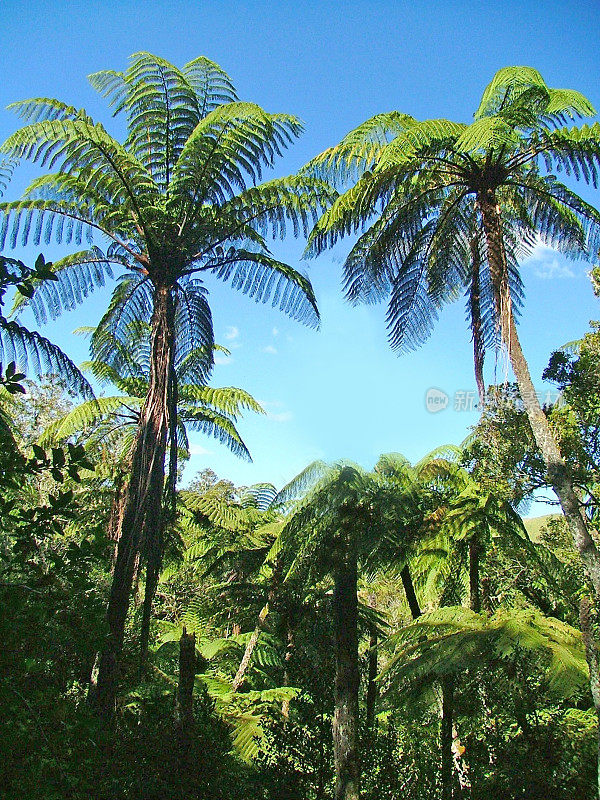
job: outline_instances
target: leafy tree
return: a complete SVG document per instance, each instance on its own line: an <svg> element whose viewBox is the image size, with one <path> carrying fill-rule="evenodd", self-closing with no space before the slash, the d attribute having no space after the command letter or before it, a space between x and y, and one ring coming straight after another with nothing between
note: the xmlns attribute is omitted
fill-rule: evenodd
<svg viewBox="0 0 600 800"><path fill-rule="evenodd" d="M314 296L308 279L270 255L263 233L283 234L289 222L297 233L328 203L332 192L320 182L304 177L281 178L256 186L257 179L302 127L294 116L267 113L254 104L238 102L230 79L218 66L204 58L194 59L181 70L154 55L138 53L125 72L103 71L89 77L93 86L127 117L128 136L122 145L86 113L53 99L33 99L13 106L30 123L7 139L1 151L59 170L34 181L20 201L0 204L3 217L2 242L10 228L10 243L39 241L43 231L47 238L80 242L83 232L99 232L111 242L106 255L94 248L69 256L54 265L54 292L41 286L30 301L39 320L73 306L111 274L111 264L126 268L100 327L113 332L146 315L151 316L151 347L149 383L133 451L108 613L110 635L102 654L98 679L98 705L105 716L114 710L119 660L136 559L142 542L151 538L153 520L160 516L173 381L174 337L177 329L191 351L201 345L211 350L213 339L212 323L203 276L217 276L260 302L270 300L292 316L314 325L319 320Z"/></svg>

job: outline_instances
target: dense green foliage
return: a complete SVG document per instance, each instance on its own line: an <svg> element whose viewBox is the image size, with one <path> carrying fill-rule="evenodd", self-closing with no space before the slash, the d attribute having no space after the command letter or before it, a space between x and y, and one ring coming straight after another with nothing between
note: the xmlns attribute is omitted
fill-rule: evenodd
<svg viewBox="0 0 600 800"><path fill-rule="evenodd" d="M32 270L14 259L0 258L0 313L7 290L16 291L16 306L29 299L39 319L71 307L110 275L111 261L127 269L102 322L91 334L90 374L116 393L94 399L86 379L55 345L0 315L2 354L14 354L0 372L0 754L2 790L7 799L127 800L490 800L596 798L600 690L597 615L587 569L563 515L553 515L531 539L521 515L537 489L555 486L518 384L487 388L479 422L463 446L442 446L413 465L399 453L384 453L370 471L353 463L312 463L281 490L267 483L241 488L206 469L185 485L181 475L190 429L215 437L239 456L250 457L235 425L242 410L262 411L245 390L209 386L215 347L202 272L214 273L259 300L270 299L292 315L317 320L313 291L304 276L270 257L265 230L282 233L286 221L305 229L337 196L319 177L348 185L314 230L309 245L317 250L375 217L345 263L350 299L392 298L389 317L393 344L414 343L426 333L442 302L467 289L479 379L485 347L502 342L501 299L520 304L517 263L536 230L575 255L597 244L598 213L539 168L539 157L551 148L559 165L596 181L597 128L560 128L567 118L592 112L581 94L549 89L536 71L523 68L502 69L489 85L472 125L380 114L309 165L309 174L255 186L261 172L299 130L298 120L238 102L227 75L204 58L179 69L149 54L137 54L126 73L100 72L91 81L128 119L128 138L122 146L83 112L47 99L17 105L30 124L10 138L4 150L60 170L35 182L21 201L1 204L4 237L79 239L86 227L101 229L114 240L106 256L94 247L49 266L41 256ZM539 412L556 442L594 548L597 544L600 407L600 335L596 324L582 341L551 355L545 376L560 389L562 401ZM477 223L486 201L476 176L491 182L505 217L505 284L494 287L494 264ZM96 701L105 653L114 658L109 713ZM110 611L116 584L122 606L118 647ZM169 356L156 368L161 337ZM126 548L129 573L117 584ZM136 514L151 489L155 504Z"/></svg>

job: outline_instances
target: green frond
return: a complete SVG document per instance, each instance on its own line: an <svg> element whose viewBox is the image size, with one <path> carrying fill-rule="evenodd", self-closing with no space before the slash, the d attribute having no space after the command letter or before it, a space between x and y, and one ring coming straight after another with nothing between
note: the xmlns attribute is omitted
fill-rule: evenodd
<svg viewBox="0 0 600 800"><path fill-rule="evenodd" d="M520 139L518 132L501 115L496 116L486 116L478 119L466 128L456 140L453 146L457 152L466 153L473 153L477 151L499 151L503 149L512 150L518 146Z"/></svg>
<svg viewBox="0 0 600 800"><path fill-rule="evenodd" d="M218 388L207 386L190 385L182 383L179 388L179 396L183 402L196 402L210 406L213 410L222 412L236 419L242 410L246 409L261 414L265 413L263 407L248 393L241 389L234 387L224 387Z"/></svg>
<svg viewBox="0 0 600 800"><path fill-rule="evenodd" d="M85 397L95 397L92 388L81 372L68 356L58 347L37 332L28 330L15 321L9 321L0 315L0 361L6 364L14 362L26 373L30 370L39 377L50 374L56 374L61 375L72 389Z"/></svg>
<svg viewBox="0 0 600 800"><path fill-rule="evenodd" d="M218 65L205 57L199 57L185 64L183 73L196 94L200 110L201 119L220 105L238 101L235 89L231 80L225 71Z"/></svg>
<svg viewBox="0 0 600 800"><path fill-rule="evenodd" d="M247 187L248 181L255 182L261 178L263 168L272 165L274 159L303 129L298 119L290 115L268 113L255 104L236 102L216 108L200 121L185 142L175 165L173 175L175 192L183 196L189 193L199 202L207 202L219 205Z"/></svg>
<svg viewBox="0 0 600 800"><path fill-rule="evenodd" d="M485 89L479 106L474 115L476 120L486 116L490 116L499 112L502 108L515 103L523 93L533 88L544 93L548 93L548 88L540 73L533 68L522 66L512 66L502 68L496 72L492 80Z"/></svg>
<svg viewBox="0 0 600 800"><path fill-rule="evenodd" d="M240 225L256 228L263 236L270 235L281 238L285 237L288 224L291 224L294 237L302 233L307 236L311 226L315 225L320 214L324 212L337 197L337 193L325 181L303 176L289 176L263 183L258 186L248 188L223 206L222 212L240 218Z"/></svg>
<svg viewBox="0 0 600 800"><path fill-rule="evenodd" d="M15 102L8 105L7 109L15 112L20 117L31 123L46 121L72 119L81 119L88 122L92 121L83 109L78 110L73 107L53 98L34 98L26 100Z"/></svg>
<svg viewBox="0 0 600 800"><path fill-rule="evenodd" d="M120 144L110 136L101 124L77 118L73 120L68 119L37 122L20 129L10 136L2 146L1 151L12 156L29 160L51 170L58 165L59 172L80 179L86 179L91 190L96 189L109 194L113 204L125 206L138 215L143 202L151 202L156 196L156 188L149 174L139 161Z"/></svg>
<svg viewBox="0 0 600 800"><path fill-rule="evenodd" d="M435 681L447 675L456 674L470 668L478 669L491 652L498 659L507 659L522 650L540 655L546 661L549 689L564 698L584 692L588 679L588 670L581 635L577 630L553 618L545 617L538 612L526 610L500 610L491 617L473 612L463 607L447 607L423 615L415 622L389 638L388 643L398 648L393 658L382 674L391 682L393 692L410 692L410 685L418 681Z"/></svg>
<svg viewBox="0 0 600 800"><path fill-rule="evenodd" d="M227 446L234 454L248 461L252 461L250 453L231 419L226 415L207 407L203 408L195 408L183 404L179 409L179 417L186 427L202 432L216 439Z"/></svg>
<svg viewBox="0 0 600 800"><path fill-rule="evenodd" d="M374 173L387 170L391 167L406 164L415 158L419 153L423 153L426 160L428 150L434 148L438 151L453 146L456 141L465 131L470 126L444 119L431 119L420 122L416 122L397 135L384 149L375 168Z"/></svg>
<svg viewBox="0 0 600 800"><path fill-rule="evenodd" d="M120 417L122 425L137 425L137 417L135 412L140 408L141 402L139 397L112 396L112 397L99 397L80 404L61 418L51 423L41 437L39 443L43 446L65 442L70 438L86 432L93 428L108 418Z"/></svg>
<svg viewBox="0 0 600 800"><path fill-rule="evenodd" d="M35 292L30 300L18 294L15 298L11 314L15 314L25 305L29 306L34 314L37 324L47 324L48 318L55 320L63 311L72 310L96 289L105 286L107 278L113 278L113 266L114 262L107 258L99 248L95 247L72 254L48 265L56 280L33 281Z"/></svg>
<svg viewBox="0 0 600 800"><path fill-rule="evenodd" d="M231 282L231 286L258 302L266 303L270 301L273 308L277 307L287 315L311 327L317 327L320 319L316 299L311 283L307 277L290 266L264 253L239 249L225 259L221 259L213 266L207 267L211 272L222 280Z"/></svg>
<svg viewBox="0 0 600 800"><path fill-rule="evenodd" d="M316 175L336 185L344 185L348 180L357 179L367 170L371 169L377 162L382 149L397 135L417 121L408 115L393 111L374 116L347 134L338 145L327 150L313 159L303 168L303 172Z"/></svg>
<svg viewBox="0 0 600 800"><path fill-rule="evenodd" d="M568 175L573 175L577 180L582 179L592 184L594 188L598 188L598 169L600 165L600 123L596 122L592 126L586 125L541 132L534 151L539 153L545 160L548 167L554 166L557 170L562 170Z"/></svg>

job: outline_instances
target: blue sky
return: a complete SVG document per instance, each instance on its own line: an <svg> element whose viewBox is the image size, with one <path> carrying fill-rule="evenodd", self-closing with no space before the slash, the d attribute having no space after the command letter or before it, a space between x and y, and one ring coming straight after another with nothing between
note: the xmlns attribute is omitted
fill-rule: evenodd
<svg viewBox="0 0 600 800"><path fill-rule="evenodd" d="M235 2L179 0L102 3L30 0L27 4L4 0L0 42L2 57L1 110L11 101L37 96L54 96L84 108L118 135L122 123L110 120L104 103L87 84L86 75L103 68L125 69L129 54L147 49L180 65L201 54L219 63L231 75L241 98L262 104L267 110L294 113L305 122L305 133L277 165L275 175L293 172L315 154L337 142L349 130L375 113L395 109L423 118L435 116L468 121L487 82L500 66L523 63L538 68L550 85L579 89L599 108L600 65L596 34L600 27L600 5L587 1L522 0L377 2ZM303 241L289 240L273 244L276 256L310 273L323 320L320 331L308 330L268 307L254 304L224 285L210 285L217 340L231 349L231 357L215 368L213 385L240 385L264 403L267 414L260 419L248 417L239 424L255 463L242 463L213 441L194 434L188 476L206 466L239 484L268 480L280 485L314 459L351 458L369 468L382 452L401 451L414 461L443 442L460 442L476 419L476 411L454 410L455 392L474 392L471 351L462 300L443 313L432 337L419 351L398 357L386 344L384 308L349 307L340 296L340 262L347 249L302 263ZM525 314L519 330L536 384L542 388L541 373L553 349L585 333L589 320L600 316L582 262L569 263L542 247L521 267L526 289ZM61 318L43 331L79 361L86 357L84 343L70 334L75 327L97 321L106 302L106 293L97 293L79 310ZM425 395L434 386L449 395L448 408L433 415L425 409ZM511 376L503 359L488 359L488 382ZM13 113L0 110L0 138L9 135L19 124ZM31 173L24 169L7 189L6 198L16 197ZM581 195L598 206L597 190L580 185ZM50 247L44 254L55 259L63 251ZM18 252L30 261L37 253L32 249Z"/></svg>

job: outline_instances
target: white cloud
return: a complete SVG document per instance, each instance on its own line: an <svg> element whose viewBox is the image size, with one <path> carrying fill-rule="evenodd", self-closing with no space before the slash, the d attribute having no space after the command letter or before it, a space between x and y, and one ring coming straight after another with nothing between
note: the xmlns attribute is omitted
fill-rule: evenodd
<svg viewBox="0 0 600 800"><path fill-rule="evenodd" d="M542 279L566 279L575 277L575 273L568 263L553 249L538 241L529 256L522 261L523 265L531 267L535 276Z"/></svg>
<svg viewBox="0 0 600 800"><path fill-rule="evenodd" d="M276 348L275 347L271 345L267 345L267 346L263 348L262 352L274 355L278 352Z"/></svg>
<svg viewBox="0 0 600 800"><path fill-rule="evenodd" d="M213 455L212 451L205 448L201 445L193 443L189 443L189 450L190 454L194 456L203 455Z"/></svg>
<svg viewBox="0 0 600 800"><path fill-rule="evenodd" d="M276 327L275 326L272 330L272 334L275 338L276 337L279 335L279 329Z"/></svg>
<svg viewBox="0 0 600 800"><path fill-rule="evenodd" d="M285 411L278 413L267 412L267 418L280 423L286 422L290 421L293 417L293 413L289 411Z"/></svg>
<svg viewBox="0 0 600 800"><path fill-rule="evenodd" d="M214 363L221 366L226 365L232 364L234 360L231 356L217 355L214 358Z"/></svg>
<svg viewBox="0 0 600 800"><path fill-rule="evenodd" d="M265 409L267 418L275 422L284 423L293 419L293 414L290 410L285 410L283 402L277 400L273 401L261 401L258 402ZM275 411L273 409L282 409Z"/></svg>
<svg viewBox="0 0 600 800"><path fill-rule="evenodd" d="M239 329L235 326L228 326L224 335L224 338L229 341L236 340L239 336Z"/></svg>

